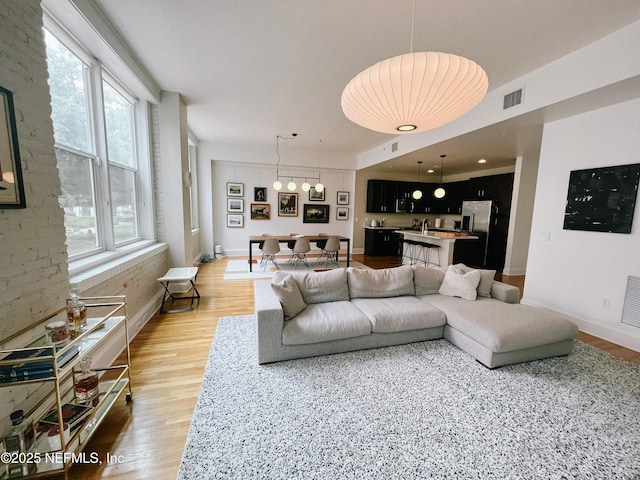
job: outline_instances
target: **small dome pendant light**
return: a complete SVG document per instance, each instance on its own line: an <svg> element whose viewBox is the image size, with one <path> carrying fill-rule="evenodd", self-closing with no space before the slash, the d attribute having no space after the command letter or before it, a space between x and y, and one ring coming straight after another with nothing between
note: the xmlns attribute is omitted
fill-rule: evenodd
<svg viewBox="0 0 640 480"><path fill-rule="evenodd" d="M435 198L440 199L444 198L446 195L446 191L442 184L443 176L443 162L446 155L441 155L441 163L440 182L439 187L434 190L433 194Z"/></svg>
<svg viewBox="0 0 640 480"><path fill-rule="evenodd" d="M422 198L423 194L419 187L413 191L412 196L413 199L418 200ZM422 161L417 161L419 169L418 174L418 183L420 183L420 177L421 167Z"/></svg>

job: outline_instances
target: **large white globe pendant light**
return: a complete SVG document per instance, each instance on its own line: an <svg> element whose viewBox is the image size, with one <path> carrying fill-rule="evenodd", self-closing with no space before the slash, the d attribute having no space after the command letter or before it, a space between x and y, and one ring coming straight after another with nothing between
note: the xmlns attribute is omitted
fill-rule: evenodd
<svg viewBox="0 0 640 480"><path fill-rule="evenodd" d="M342 93L341 104L345 116L355 123L369 129L379 132L392 134L420 132L436 128L450 122L466 113L480 102L488 90L488 78L483 69L473 61L457 55L439 52L421 52L413 53L413 18L412 16L411 52L384 60L368 68L357 75L349 82Z"/></svg>

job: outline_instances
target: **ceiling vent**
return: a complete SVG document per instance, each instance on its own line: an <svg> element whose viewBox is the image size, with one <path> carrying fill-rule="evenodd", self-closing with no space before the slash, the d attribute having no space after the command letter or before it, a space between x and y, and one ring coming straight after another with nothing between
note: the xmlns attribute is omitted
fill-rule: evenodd
<svg viewBox="0 0 640 480"><path fill-rule="evenodd" d="M396 152L398 148L398 142L393 142L391 146L391 150L392 152Z"/></svg>
<svg viewBox="0 0 640 480"><path fill-rule="evenodd" d="M521 104L522 103L523 89L521 88L504 96L503 103L503 110L505 110Z"/></svg>

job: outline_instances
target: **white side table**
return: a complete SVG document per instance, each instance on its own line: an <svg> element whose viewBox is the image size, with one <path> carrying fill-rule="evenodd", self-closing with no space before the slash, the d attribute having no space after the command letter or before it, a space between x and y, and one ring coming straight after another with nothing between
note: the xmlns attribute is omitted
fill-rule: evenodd
<svg viewBox="0 0 640 480"><path fill-rule="evenodd" d="M164 288L163 298L160 310L160 313L174 313L192 311L194 308L195 299L200 299L200 295L196 287L196 280L198 272L198 267L185 267L181 268L171 268L164 276L157 279ZM170 290L171 283L179 283L177 282L184 283L189 282L190 286L189 290L193 289L193 290L190 296L175 296ZM190 299L190 303L189 307L181 309L165 310L165 303L170 297L173 302L175 300Z"/></svg>

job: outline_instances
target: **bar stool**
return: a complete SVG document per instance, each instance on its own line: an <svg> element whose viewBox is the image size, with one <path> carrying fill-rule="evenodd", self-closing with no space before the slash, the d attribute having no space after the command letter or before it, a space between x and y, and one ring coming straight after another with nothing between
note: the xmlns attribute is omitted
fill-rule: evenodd
<svg viewBox="0 0 640 480"><path fill-rule="evenodd" d="M404 238L403 241L404 246L403 250L402 263L404 264L405 259L408 259L410 266L414 264L416 260L416 248L420 245L418 241L411 240Z"/></svg>
<svg viewBox="0 0 640 480"><path fill-rule="evenodd" d="M429 268L431 266L435 267L436 266L440 266L440 245L425 243L427 244L423 244L423 258L419 262L424 263L425 267ZM437 263L431 261L431 251L436 250L438 259Z"/></svg>

